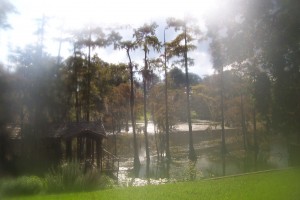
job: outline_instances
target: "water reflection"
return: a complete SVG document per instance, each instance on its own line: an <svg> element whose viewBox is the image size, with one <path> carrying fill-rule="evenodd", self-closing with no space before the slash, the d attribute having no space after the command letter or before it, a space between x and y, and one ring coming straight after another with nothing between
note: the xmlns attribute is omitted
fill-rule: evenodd
<svg viewBox="0 0 300 200"><path fill-rule="evenodd" d="M218 177L224 175L231 175L262 170L284 168L289 166L289 160L288 149L285 143L279 140L271 140L268 145L268 148L261 148L257 155L254 150L244 151L242 147L236 146L233 144L228 146L228 151L223 160L220 151L220 147L218 141L204 141L196 143L195 145L198 158L196 162L190 162L187 157L188 153L187 145L174 145L174 140L171 150L172 158L172 162L166 162L163 160L158 160L155 152L152 152L151 161L147 166L145 159L141 159L142 164L138 172L133 173L132 166L133 161L131 158L125 159L120 163L121 169L119 175L119 183L124 186L136 186L150 184L163 184L168 182L194 180L198 180L207 178Z"/></svg>

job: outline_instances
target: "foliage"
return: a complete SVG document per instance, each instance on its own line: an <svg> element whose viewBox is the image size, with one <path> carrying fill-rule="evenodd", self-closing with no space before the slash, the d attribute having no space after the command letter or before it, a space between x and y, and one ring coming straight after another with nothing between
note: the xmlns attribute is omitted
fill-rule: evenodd
<svg viewBox="0 0 300 200"><path fill-rule="evenodd" d="M1 168L5 168L7 163L7 154L8 152L10 147L8 141L9 137L8 133L6 129L7 124L12 120L11 107L10 103L9 82L9 78L11 78L3 70L1 64L0 67L0 114L1 112L0 121L0 171L4 169Z"/></svg>
<svg viewBox="0 0 300 200"><path fill-rule="evenodd" d="M199 171L196 167L196 163L192 161L189 161L189 162L186 168L184 169L183 178L184 181L192 181L196 180L196 177L202 177L202 175L201 171Z"/></svg>
<svg viewBox="0 0 300 200"><path fill-rule="evenodd" d="M0 195L1 193L5 196L15 196L32 195L37 194L43 192L45 188L45 184L43 180L43 179L40 178L35 176L24 176L13 179L2 180L2 184L0 184Z"/></svg>
<svg viewBox="0 0 300 200"><path fill-rule="evenodd" d="M264 1L254 0L249 2L228 0L227 3L234 5L225 12L220 13L218 17L223 19L218 21L212 18L207 20L209 28L209 35L212 40L210 48L212 55L212 60L216 67L224 66L229 66L239 72L239 74L244 84L248 87L249 95L253 100L251 103L256 110L263 118L266 122L267 126L272 125L275 131L285 131L293 134L297 134L299 117L299 65L299 23L299 11L300 6L299 2L292 0L268 0Z"/></svg>
<svg viewBox="0 0 300 200"><path fill-rule="evenodd" d="M128 65L130 77L130 111L131 123L133 132L134 152L134 168L135 168L137 172L140 166L140 161L138 153L138 149L136 136L135 119L136 114L134 109L135 107L135 103L134 78L134 74L133 70L135 66L136 67L138 66L133 63L130 53L131 51L135 51L138 47L138 45L136 41L124 40L126 41L120 41L117 43L117 47L120 49L124 49L126 52L128 60L129 60Z"/></svg>
<svg viewBox="0 0 300 200"><path fill-rule="evenodd" d="M77 191L85 191L98 189L105 188L109 188L113 186L111 179L106 176L101 174L96 170L89 170L85 172L83 167L79 163L75 162L71 162L69 163L65 163L58 167L57 169L53 169L48 172L45 177L45 182L47 186L47 192L52 193L62 192Z"/></svg>
<svg viewBox="0 0 300 200"><path fill-rule="evenodd" d="M30 45L23 49L16 49L11 57L15 68L14 78L11 84L11 92L13 96L13 100L12 103L15 103L13 112L15 123L24 123L33 125L40 130L46 123L58 121L65 117L66 113L67 103L68 100L65 94L64 82L60 73L58 73L62 67L55 65L55 59L45 53L42 58L38 53L38 47Z"/></svg>
<svg viewBox="0 0 300 200"><path fill-rule="evenodd" d="M173 67L168 73L168 76L170 88L183 88L185 85L185 75L182 71L182 70L177 67ZM202 80L198 75L193 73L189 73L190 84L192 85L196 85L200 83Z"/></svg>
<svg viewBox="0 0 300 200"><path fill-rule="evenodd" d="M214 96L210 94L209 95L209 90L207 85L203 84L200 84L192 86L191 91L192 91L191 106L196 115L196 119L202 119L216 121L216 118L214 117L214 113L217 112L218 106L216 106L216 101Z"/></svg>
<svg viewBox="0 0 300 200"><path fill-rule="evenodd" d="M152 78L153 74L153 69L151 69L151 65L149 65L149 62L148 55L150 51L150 47L151 47L156 51L160 51L160 46L161 46L159 41L155 34L155 31L158 26L156 23L149 24L151 25L146 24L134 31L134 35L133 35L136 39L136 43L141 47L144 52L144 66L142 70L143 84L143 89L144 97L143 102L144 110L143 108L144 114L144 123L145 145L147 162L151 161L150 160L150 155L148 145L147 122L148 124L147 113L147 90L149 86L149 83Z"/></svg>
<svg viewBox="0 0 300 200"><path fill-rule="evenodd" d="M196 23L196 21L191 18L185 18L184 20L172 18L168 18L167 21L168 27L173 28L175 32L179 31L178 35L168 44L169 51L171 56L177 57L180 59L174 63L180 63L184 66L185 70L185 91L187 100L186 101L186 110L187 114L186 114L189 127L189 159L195 161L197 158L193 145L192 128L191 119L190 96L190 83L189 76L188 67L193 64L193 59L188 57L188 52L196 49L195 40L199 39L200 35L200 29Z"/></svg>

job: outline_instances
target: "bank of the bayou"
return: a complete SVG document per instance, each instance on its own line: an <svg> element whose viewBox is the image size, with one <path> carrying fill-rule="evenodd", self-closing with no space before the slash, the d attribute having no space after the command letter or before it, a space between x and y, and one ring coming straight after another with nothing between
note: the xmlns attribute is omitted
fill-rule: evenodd
<svg viewBox="0 0 300 200"><path fill-rule="evenodd" d="M109 199L116 200L129 199L133 200L138 199L160 199L164 200L183 199L211 199L218 200L231 199L229 200L241 199L246 200L253 199L257 200L261 199L266 200L270 199L274 200L278 199L279 200L285 199L290 200L295 200L300 198L300 168L292 168L294 169L279 170L257 173L248 174L240 176L234 176L200 181L188 182L179 182L156 186L154 185L140 187L118 188L100 191L83 193L77 193L54 195L43 195L23 197L17 197L11 199L38 200L55 200L98 199Z"/></svg>

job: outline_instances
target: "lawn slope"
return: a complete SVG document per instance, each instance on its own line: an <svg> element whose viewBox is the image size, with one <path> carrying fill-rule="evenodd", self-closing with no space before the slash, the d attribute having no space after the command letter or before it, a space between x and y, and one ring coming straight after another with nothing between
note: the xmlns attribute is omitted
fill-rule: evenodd
<svg viewBox="0 0 300 200"><path fill-rule="evenodd" d="M101 191L81 193L77 193L54 195L43 195L23 197L17 197L12 199L37 200L66 200L89 199L95 199L116 200L125 199L136 200L147 199L151 200L186 199L195 199L199 200L203 199L207 200L211 199L216 200L223 200L227 199L234 200L242 200L252 199L259 200L261 199L266 200L270 199L277 200L296 200L300 199L300 169L289 169L287 170L251 174L240 176L228 177L219 179L188 182L173 183L156 186L153 185L141 187L120 188Z"/></svg>

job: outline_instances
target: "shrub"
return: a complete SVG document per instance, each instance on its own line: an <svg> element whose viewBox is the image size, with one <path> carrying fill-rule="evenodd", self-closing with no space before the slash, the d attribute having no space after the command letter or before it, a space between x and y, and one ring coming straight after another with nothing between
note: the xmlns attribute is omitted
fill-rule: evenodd
<svg viewBox="0 0 300 200"><path fill-rule="evenodd" d="M102 174L100 178L100 188L103 189L107 189L115 187L115 181L111 178L108 176L104 174Z"/></svg>
<svg viewBox="0 0 300 200"><path fill-rule="evenodd" d="M81 169L80 168L80 164L75 162L71 162L69 163L65 163L60 166L56 169L51 169L47 175L46 173L45 180L47 187L47 191L50 192L60 192L76 190L80 190L80 185L78 185L78 180L82 175L83 174Z"/></svg>
<svg viewBox="0 0 300 200"><path fill-rule="evenodd" d="M34 176L24 176L14 179L9 179L2 182L1 187L0 189L2 194L5 196L24 195L31 195L41 193L44 189L44 183L42 179L38 177Z"/></svg>
<svg viewBox="0 0 300 200"><path fill-rule="evenodd" d="M84 171L79 163L75 162L69 162L71 163L66 163L60 166L56 169L51 169L45 177L45 181L47 186L47 192L51 193L55 193L73 191L85 191L98 189L110 187L112 186L112 181L104 175L101 175L98 170L92 169L85 172Z"/></svg>

